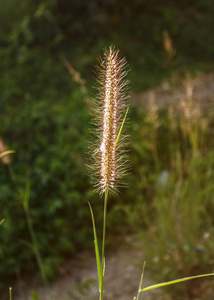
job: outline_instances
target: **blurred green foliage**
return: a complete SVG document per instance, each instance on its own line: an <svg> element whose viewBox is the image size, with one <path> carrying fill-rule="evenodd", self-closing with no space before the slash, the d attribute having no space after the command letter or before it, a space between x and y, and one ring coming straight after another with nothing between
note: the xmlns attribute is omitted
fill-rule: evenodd
<svg viewBox="0 0 214 300"><path fill-rule="evenodd" d="M17 64L26 63L31 69L33 75L37 76L39 71L44 74L43 69L48 68L47 55L51 61L53 73L57 70L60 63L58 58L60 53L68 55L75 67L84 77L91 78L91 66L99 54L101 49L113 43L119 48L131 66L132 71L131 76L133 88L139 90L158 83L164 77L179 71L182 75L186 68L194 71L213 68L214 40L212 32L214 11L212 0L182 1L176 2L165 0L151 2L135 0L131 2L120 0L114 3L110 0L104 1L70 1L66 0L26 1L19 2L15 0L5 2L1 1L0 6L0 17L2 25L0 31L0 51L6 52L5 67L17 68ZM31 61L36 60L38 56L37 67L40 69L32 70ZM173 50L166 46L167 36ZM22 72L27 67L22 65ZM9 59L10 64L6 63ZM39 81L41 85L42 78Z"/></svg>
<svg viewBox="0 0 214 300"><path fill-rule="evenodd" d="M1 260L0 271L6 275L14 274L15 269L24 266L31 269L32 254L30 250L23 245L22 241L29 241L30 237L27 228L22 204L26 181L31 181L30 208L35 229L41 247L40 251L43 255L55 258L60 254L74 252L78 247L87 246L90 241L86 236L92 236L87 223L91 223L88 211L87 201L92 198L92 192L90 192L85 159L88 113L84 115L84 109L78 109L79 103L72 95L69 103L49 103L45 101L38 102L30 98L22 105L4 105L5 110L2 115L1 138L16 151L11 165L1 165L1 215L5 217L6 221L1 234ZM77 95L79 100L81 95Z"/></svg>
<svg viewBox="0 0 214 300"><path fill-rule="evenodd" d="M87 201L94 202L95 197L87 175L86 156L90 117L88 112L86 95L72 78L59 57L64 54L85 79L89 91L94 78L92 66L103 47L114 43L126 57L131 69L130 75L132 90L138 91L157 84L162 78L186 72L211 70L213 66L214 49L213 22L214 7L212 1L180 1L175 3L169 0L153 1L100 1L36 0L26 1L9 0L0 2L0 121L0 136L9 148L16 151L11 165L1 165L0 180L0 219L7 219L1 227L0 241L0 272L6 280L17 274L34 269L36 264L32 252L23 242L29 242L30 238L22 205L22 198L27 180L31 182L30 209L34 227L48 276L52 277L63 257L93 243L90 217ZM168 159L165 150L165 143L168 126L160 128L161 139L155 144L149 139L152 127L146 127L145 132L139 132L145 125L140 121L147 117L144 112L138 114L133 111L131 130L133 134L131 145L132 174L128 180L131 188L120 194L117 201L118 206L138 213L143 209L144 221L142 226L146 226L146 217L153 212L153 205L148 205L154 194L154 186L161 167L160 158L154 156L161 152L165 169ZM117 230L121 221L125 223L122 212L118 210L114 200L110 200L109 208L112 213L109 217L109 227ZM102 201L96 201L96 207L93 207L98 224L102 217L101 209ZM5 284L1 280L0 289ZM117 213L116 221L112 216ZM136 223L136 214L132 212ZM167 40L170 46L166 46Z"/></svg>

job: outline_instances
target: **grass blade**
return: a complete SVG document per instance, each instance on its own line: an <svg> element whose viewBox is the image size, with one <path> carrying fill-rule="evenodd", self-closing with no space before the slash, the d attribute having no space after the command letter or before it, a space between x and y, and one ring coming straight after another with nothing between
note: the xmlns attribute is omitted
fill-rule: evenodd
<svg viewBox="0 0 214 300"><path fill-rule="evenodd" d="M26 240L19 239L17 240L26 246L34 250L34 248L35 248L33 244L25 241Z"/></svg>
<svg viewBox="0 0 214 300"><path fill-rule="evenodd" d="M30 192L30 180L27 180L26 183L26 185L23 197L23 205L24 209L26 212L26 214L29 210L29 206Z"/></svg>
<svg viewBox="0 0 214 300"><path fill-rule="evenodd" d="M91 214L92 221L93 225L94 239L95 251L97 266L98 277L99 285L99 291L101 290L102 274L100 259L99 249L98 245L98 241L97 237L96 230L95 222L92 208L90 204L91 203L88 203L89 205L90 210Z"/></svg>
<svg viewBox="0 0 214 300"><path fill-rule="evenodd" d="M0 158L1 158L6 155L13 153L14 153L16 152L12 150L8 150L0 154Z"/></svg>
<svg viewBox="0 0 214 300"><path fill-rule="evenodd" d="M211 273L207 274L197 275L195 276L187 277L175 280L162 283L150 286L140 290L140 292L143 292L151 290L162 287L178 283L190 280L204 277L213 276L214 276L214 273Z"/></svg>
<svg viewBox="0 0 214 300"><path fill-rule="evenodd" d="M118 142L123 128L125 121L129 110L129 106L127 109L124 117L122 123L120 127L120 129L118 133L117 138L115 142L115 144L116 146Z"/></svg>
<svg viewBox="0 0 214 300"><path fill-rule="evenodd" d="M0 227L2 225L5 220L4 217L0 222Z"/></svg>

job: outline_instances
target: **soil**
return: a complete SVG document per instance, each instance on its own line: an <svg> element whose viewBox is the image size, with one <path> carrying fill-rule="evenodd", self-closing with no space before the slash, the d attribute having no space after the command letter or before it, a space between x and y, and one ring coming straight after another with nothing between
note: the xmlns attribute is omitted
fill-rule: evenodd
<svg viewBox="0 0 214 300"><path fill-rule="evenodd" d="M94 251L88 250L80 253L68 261L60 269L60 273L59 278L47 287L37 286L34 282L29 283L29 280L24 280L18 283L13 290L14 300L32 300L32 290L36 291L40 300L90 300L99 299L96 263ZM106 260L105 283L105 289L104 296L105 300L110 300L114 299L121 300L133 300L134 296L136 296L141 275L143 263L145 259L141 248L132 245L136 244L130 236L128 241L124 242L118 247L111 251L107 251ZM149 278L147 269L144 274L143 287L144 287L154 284ZM154 300L157 294L157 290L144 293L147 300Z"/></svg>
<svg viewBox="0 0 214 300"><path fill-rule="evenodd" d="M211 107L213 107L214 101L214 73L205 74L192 79L187 77L185 80L176 80L175 84L170 84L169 81L163 81L161 85L155 88L153 88L147 91L133 96L131 102L138 106L147 106L148 102L152 99L154 99L157 105L162 108L166 108L170 106L175 106L179 105L181 101L192 100L192 104L195 106L200 106L202 109L207 111Z"/></svg>

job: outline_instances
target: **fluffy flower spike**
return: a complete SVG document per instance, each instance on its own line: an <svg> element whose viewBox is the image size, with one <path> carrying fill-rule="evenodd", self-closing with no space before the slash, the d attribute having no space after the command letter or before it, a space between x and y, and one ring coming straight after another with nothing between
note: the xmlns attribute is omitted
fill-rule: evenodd
<svg viewBox="0 0 214 300"><path fill-rule="evenodd" d="M95 147L93 151L94 164L95 170L92 170L95 174L97 190L102 194L108 190L113 191L117 190L119 181L124 174L124 136L120 136L119 141L117 141L118 136L125 114L127 94L127 81L124 79L128 72L125 69L127 64L125 58L120 59L118 55L120 53L113 48L115 47L110 47L109 49L104 51L103 57L99 59L97 87L98 91L98 94L95 100L94 113L96 129L95 132Z"/></svg>

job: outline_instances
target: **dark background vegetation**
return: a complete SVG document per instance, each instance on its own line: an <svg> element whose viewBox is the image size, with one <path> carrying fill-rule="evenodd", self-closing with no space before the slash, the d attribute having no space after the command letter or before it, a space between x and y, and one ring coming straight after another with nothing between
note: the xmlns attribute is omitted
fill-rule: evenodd
<svg viewBox="0 0 214 300"><path fill-rule="evenodd" d="M31 214L48 278L53 278L61 261L78 250L92 245L93 241L88 201L93 204L98 225L102 218L102 201L95 195L91 186L87 168L87 140L89 140L89 126L90 118L86 99L92 95L91 87L94 83L94 65L103 48L113 44L120 49L121 55L126 57L131 70L129 77L132 92L138 92L159 84L165 77L173 82L173 78L183 78L187 73L196 74L213 70L214 44L214 6L212 0L148 1L133 0L79 1L58 0L40 1L0 0L0 136L9 148L16 151L12 158L12 163L8 165L1 164L0 181L0 219L5 218L5 223L1 226L0 243L0 269L1 279L0 288L5 290L5 282L11 282L15 278L36 269L36 263L33 252L23 242L31 242L22 205L26 182L31 182L30 201ZM118 212L117 205L134 205L140 201L152 195L152 184L154 180L150 172L154 163L149 155L150 151L146 148L144 140L140 138L137 129L144 119L143 114L139 115L134 107L130 115L131 122L130 131L134 131L132 141L134 146L130 153L133 164L132 171L128 180L131 188L118 196L117 200L111 199L109 205L110 214L109 230L122 230L121 222L127 229L127 223L122 212ZM61 58L65 56L86 81L85 85L71 77ZM171 50L164 43L166 36L170 37ZM138 178L142 175L149 177L146 183ZM117 212L117 219L112 217Z"/></svg>

